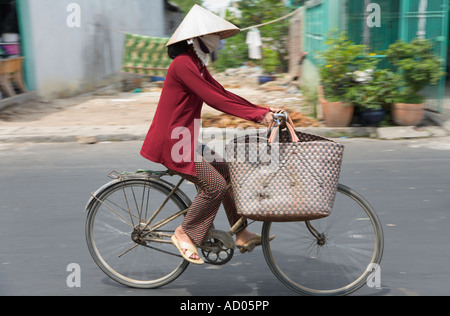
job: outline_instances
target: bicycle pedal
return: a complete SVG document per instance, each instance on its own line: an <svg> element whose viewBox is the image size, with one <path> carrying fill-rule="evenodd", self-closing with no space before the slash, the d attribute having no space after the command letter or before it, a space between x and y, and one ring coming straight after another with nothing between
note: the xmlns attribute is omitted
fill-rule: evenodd
<svg viewBox="0 0 450 316"><path fill-rule="evenodd" d="M254 249L257 246L254 244L252 244L248 246L242 246L238 245L236 246L242 254L243 253L247 252L251 253Z"/></svg>

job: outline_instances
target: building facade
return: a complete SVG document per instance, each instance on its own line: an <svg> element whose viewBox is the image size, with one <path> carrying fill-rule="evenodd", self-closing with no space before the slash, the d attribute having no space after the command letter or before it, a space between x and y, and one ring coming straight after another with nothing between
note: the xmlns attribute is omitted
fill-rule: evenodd
<svg viewBox="0 0 450 316"><path fill-rule="evenodd" d="M309 0L304 3L303 50L308 53L308 59L305 63L305 70L314 80L319 80L318 75L314 70L316 65L321 62L317 57L317 53L325 49L326 37L331 30L339 30L346 31L350 39L357 44L366 44L373 52L381 52L380 58L383 58L382 53L391 44L399 39L408 42L417 37L429 39L434 43L436 55L442 59L443 67L448 68L449 8L449 0ZM439 85L427 90L428 102L428 109L439 112L444 94L446 79L444 76Z"/></svg>
<svg viewBox="0 0 450 316"><path fill-rule="evenodd" d="M8 0L0 0L4 5L15 5L17 12L17 22L20 39L21 54L24 58L24 70L25 80L28 90L34 90L43 98L55 98L71 96L89 91L101 86L118 80L120 73L123 56L125 34L130 33L158 37L167 37L169 32L166 26L166 1L161 0Z"/></svg>

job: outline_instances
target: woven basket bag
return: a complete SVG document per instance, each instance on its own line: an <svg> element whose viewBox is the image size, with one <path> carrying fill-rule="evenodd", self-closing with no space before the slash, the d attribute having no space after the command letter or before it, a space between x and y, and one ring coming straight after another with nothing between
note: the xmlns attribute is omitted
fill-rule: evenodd
<svg viewBox="0 0 450 316"><path fill-rule="evenodd" d="M331 140L318 136L296 131L290 119L286 124L286 129L280 130L279 126L273 129L269 136L256 134L237 137L226 145L226 159L230 168L231 183L237 209L239 214L253 220L261 221L284 222L314 220L328 216L332 209L336 195L343 154L344 146Z"/></svg>

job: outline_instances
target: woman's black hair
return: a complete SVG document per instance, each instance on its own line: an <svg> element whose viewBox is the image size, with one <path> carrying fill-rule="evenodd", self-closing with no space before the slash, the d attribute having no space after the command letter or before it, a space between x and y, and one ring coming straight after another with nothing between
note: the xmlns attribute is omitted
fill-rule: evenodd
<svg viewBox="0 0 450 316"><path fill-rule="evenodd" d="M179 55L189 50L190 49L190 45L186 42L188 41L182 41L171 45L167 47L169 57L172 59L174 59Z"/></svg>

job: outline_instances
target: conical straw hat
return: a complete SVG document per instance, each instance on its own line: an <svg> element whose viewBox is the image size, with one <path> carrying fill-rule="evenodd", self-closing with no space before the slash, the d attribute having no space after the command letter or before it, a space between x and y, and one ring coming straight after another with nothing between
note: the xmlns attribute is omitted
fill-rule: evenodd
<svg viewBox="0 0 450 316"><path fill-rule="evenodd" d="M231 23L198 5L194 5L172 36L167 44L167 46L192 38L210 34L218 33L221 39L227 38L235 35L240 32L240 29Z"/></svg>

